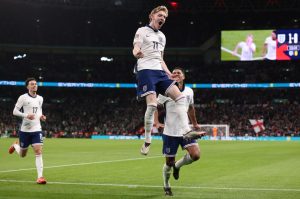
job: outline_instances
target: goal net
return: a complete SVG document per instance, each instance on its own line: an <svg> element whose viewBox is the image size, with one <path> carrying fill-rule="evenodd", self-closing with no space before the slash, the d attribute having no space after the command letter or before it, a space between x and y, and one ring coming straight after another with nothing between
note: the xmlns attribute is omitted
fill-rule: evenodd
<svg viewBox="0 0 300 199"><path fill-rule="evenodd" d="M200 124L201 130L202 131L206 131L208 136L213 139L225 139L229 137L229 125L225 124L202 124L201 126Z"/></svg>

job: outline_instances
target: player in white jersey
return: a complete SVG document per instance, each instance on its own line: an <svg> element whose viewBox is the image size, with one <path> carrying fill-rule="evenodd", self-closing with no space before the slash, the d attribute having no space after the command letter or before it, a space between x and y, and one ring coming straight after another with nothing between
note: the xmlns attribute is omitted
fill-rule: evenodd
<svg viewBox="0 0 300 199"><path fill-rule="evenodd" d="M43 176L43 165L42 152L43 138L43 134L40 121L46 121L46 116L42 112L43 97L37 94L37 90L38 88L36 80L33 78L29 78L24 82L28 90L28 93L24 94L19 97L17 102L13 111L13 115L17 116L22 118L22 122L21 127L19 131L19 141L15 142L9 149L9 153L11 154L15 151L22 157L26 156L28 150L28 146L31 145L33 148L35 155L35 160L38 177L36 182L39 184L46 184L46 180Z"/></svg>
<svg viewBox="0 0 300 199"><path fill-rule="evenodd" d="M275 31L272 31L271 36L267 37L264 43L262 55L266 60L276 60L276 56L277 40Z"/></svg>
<svg viewBox="0 0 300 199"><path fill-rule="evenodd" d="M162 152L166 158L166 162L163 167L163 171L164 187L165 195L173 195L169 181L170 175L173 167L173 176L177 181L179 177L179 171L182 166L190 164L200 158L200 149L196 140L194 139L183 139L184 130L180 128L183 125L179 124L184 121L179 120L179 118L177 113L174 109L176 105L174 101L171 98L160 95L158 97L158 106L163 105L165 109L166 114L164 122L163 139L163 148ZM196 118L194 104L194 93L192 89L184 85L184 81L185 77L184 70L178 67L173 70L173 74L177 77L178 86L181 91L186 97L185 110L188 114L192 124L195 129L200 129L199 125ZM188 151L182 158L175 162L175 158L179 145L184 149ZM163 126L158 121L157 113L155 114L155 123L157 127ZM201 132L202 137L207 133ZM188 120L183 122L189 122Z"/></svg>
<svg viewBox="0 0 300 199"><path fill-rule="evenodd" d="M240 58L241 61L251 61L253 59L253 55L256 50L256 46L254 42L253 44L253 35L251 34L249 35L247 35L245 43L244 41L238 43L235 48L233 52L235 53L233 54L237 54L238 49L241 49L241 53Z"/></svg>
<svg viewBox="0 0 300 199"><path fill-rule="evenodd" d="M166 42L165 35L159 30L165 22L168 15L168 9L164 6L159 6L154 8L149 15L150 22L147 26L139 28L136 33L134 38L133 45L134 47L132 52L135 58L137 58L137 66L136 66L138 86L137 91L138 97L145 97L147 106L144 118L145 134L145 141L141 148L141 152L144 156L148 154L151 142L151 131L154 121L154 113L157 108L157 94L161 94L171 97L176 103L176 111L178 112L179 120L186 121L188 116L184 110L185 97L175 85L174 76L169 70L163 58L163 55ZM193 137L197 138L199 132L192 131L187 122L181 124L187 138Z"/></svg>

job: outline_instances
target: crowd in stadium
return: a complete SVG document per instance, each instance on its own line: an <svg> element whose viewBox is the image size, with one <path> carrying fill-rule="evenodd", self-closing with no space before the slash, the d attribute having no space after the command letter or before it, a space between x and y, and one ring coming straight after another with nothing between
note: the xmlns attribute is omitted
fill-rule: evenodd
<svg viewBox="0 0 300 199"><path fill-rule="evenodd" d="M38 15L30 5L16 2L11 4L7 2L1 6L0 41L1 48L0 57L0 80L24 81L28 77L34 76L38 81L81 82L112 82L135 83L136 79L132 72L136 60L131 53L134 34L135 29L148 23L148 16L144 9L146 5L139 3L134 6L120 7L116 16L115 11L115 5L105 5L99 16L98 10L91 7L61 6L39 6ZM186 70L187 83L261 83L284 82L299 82L300 70L296 61L280 62L220 62L220 30L231 29L266 29L290 27L298 28L299 20L295 21L299 16L286 9L289 19L277 14L267 20L260 20L266 18L264 14L259 12L249 17L249 12L230 12L226 14L217 10L205 9L205 3L197 2L198 6L188 7L180 13L175 10L170 10L170 16L163 30L167 37L166 53L164 57L170 69L179 66ZM38 93L45 97L43 109L48 121L42 125L48 137L88 137L92 134L133 135L142 133L145 102L137 102L134 89L70 89L65 89L40 87ZM248 119L263 119L266 130L258 134L275 136L284 135L290 135L299 136L300 124L299 89L257 89L251 90L235 89L209 89L195 89L195 98L196 114L200 124L229 124L231 135L256 135ZM0 87L0 135L16 136L19 120L11 114L19 95L27 91L24 87ZM113 58L113 62L103 62L99 59L103 56ZM22 53L22 59L13 59L18 53ZM92 1L101 7L101 1ZM206 13L216 11L213 16ZM264 11L269 11L268 4ZM233 4L231 9L236 10Z"/></svg>
<svg viewBox="0 0 300 199"><path fill-rule="evenodd" d="M139 135L143 133L144 102L138 102L135 97L135 89L129 89L118 90L112 89L56 89L41 87L39 92L44 98L43 112L47 117L47 122L42 124L47 137L89 137L94 134L107 135ZM230 136L300 136L300 117L299 90L292 91L288 89L258 90L205 90L195 89L195 104L197 117L200 124L228 124L230 127ZM14 104L18 95L24 93L25 89L17 87L14 91L10 91L10 96L1 98L0 133L2 135L17 136L16 131L21 120L12 115ZM264 125L266 129L256 135L248 119L264 119ZM1 88L2 90L8 90L11 88Z"/></svg>

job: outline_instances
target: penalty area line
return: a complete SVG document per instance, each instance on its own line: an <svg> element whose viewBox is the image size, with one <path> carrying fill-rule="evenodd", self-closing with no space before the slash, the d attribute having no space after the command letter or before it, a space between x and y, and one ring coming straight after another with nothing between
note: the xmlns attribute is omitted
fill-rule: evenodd
<svg viewBox="0 0 300 199"><path fill-rule="evenodd" d="M300 192L300 189L294 189L274 188L264 188L244 187L217 187L197 186L172 186L172 188L185 189L205 189L210 190L208 189L215 190L227 190L248 191L268 191L287 192ZM47 182L47 184L69 185L90 186L104 186L117 187L138 188L162 188L162 186L154 185L149 185L129 184L122 184L102 183L90 183L70 182L53 182L49 181L51 182ZM37 183L34 181L14 180L6 180L0 179L0 182L23 183Z"/></svg>
<svg viewBox="0 0 300 199"><path fill-rule="evenodd" d="M116 160L98 161L94 162L80 163L73 164L69 164L53 166L44 167L44 169L60 168L63 167L82 166L84 165L101 164L107 163L124 162L129 161L144 160L149 159L160 158L164 156L150 156L152 157L135 158L124 159ZM24 168L26 169L22 169L6 170L0 171L0 173L4 173L17 172L21 171L36 170L36 168Z"/></svg>

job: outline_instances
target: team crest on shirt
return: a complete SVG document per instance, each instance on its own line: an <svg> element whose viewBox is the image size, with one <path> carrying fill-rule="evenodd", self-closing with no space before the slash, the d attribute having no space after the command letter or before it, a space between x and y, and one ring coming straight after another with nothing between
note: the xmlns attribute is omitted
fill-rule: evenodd
<svg viewBox="0 0 300 199"><path fill-rule="evenodd" d="M164 38L160 37L158 38L160 43L163 43L163 39Z"/></svg>
<svg viewBox="0 0 300 199"><path fill-rule="evenodd" d="M143 89L144 92L147 91L147 85L145 85L144 84Z"/></svg>

